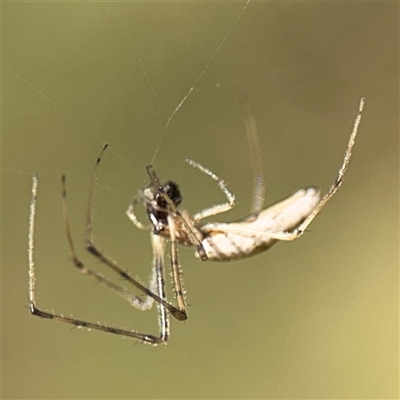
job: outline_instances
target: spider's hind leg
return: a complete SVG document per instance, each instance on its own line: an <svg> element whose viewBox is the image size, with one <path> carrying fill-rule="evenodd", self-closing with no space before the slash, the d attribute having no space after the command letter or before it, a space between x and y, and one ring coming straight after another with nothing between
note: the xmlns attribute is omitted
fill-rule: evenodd
<svg viewBox="0 0 400 400"><path fill-rule="evenodd" d="M292 241L303 235L307 228L313 220L319 213L325 205L333 196L337 191L341 185L344 177L352 154L352 150L354 146L356 137L360 123L365 102L365 98L361 98L357 115L347 145L344 157L337 177L334 182L315 208L301 224L291 232L264 232L273 239L287 241Z"/></svg>

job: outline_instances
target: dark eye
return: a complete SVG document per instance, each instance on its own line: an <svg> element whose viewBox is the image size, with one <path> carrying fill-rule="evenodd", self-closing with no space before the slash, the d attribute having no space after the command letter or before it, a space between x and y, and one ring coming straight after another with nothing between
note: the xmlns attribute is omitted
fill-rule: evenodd
<svg viewBox="0 0 400 400"><path fill-rule="evenodd" d="M165 183L163 187L165 191L170 198L177 207L181 202L182 200L182 197L178 186L175 182L171 181L169 181Z"/></svg>

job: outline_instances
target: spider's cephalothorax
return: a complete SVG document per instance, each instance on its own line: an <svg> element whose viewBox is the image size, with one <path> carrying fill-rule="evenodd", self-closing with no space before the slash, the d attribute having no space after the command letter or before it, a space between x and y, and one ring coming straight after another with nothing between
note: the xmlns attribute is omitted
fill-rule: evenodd
<svg viewBox="0 0 400 400"><path fill-rule="evenodd" d="M168 216L171 212L171 207L166 200L164 196L168 196L176 207L182 202L182 197L178 185L172 181L167 181L162 187L162 193L159 188L151 185L144 191L144 196L146 200L146 207L148 216L153 225L153 231L155 234L159 234L163 231L168 228Z"/></svg>

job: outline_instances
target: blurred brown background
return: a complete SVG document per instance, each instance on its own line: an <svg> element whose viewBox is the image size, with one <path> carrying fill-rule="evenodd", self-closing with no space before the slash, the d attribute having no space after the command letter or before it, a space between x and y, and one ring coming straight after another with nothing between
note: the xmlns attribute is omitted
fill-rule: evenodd
<svg viewBox="0 0 400 400"><path fill-rule="evenodd" d="M3 398L398 398L398 16L397 3L251 3L234 26L245 3L3 3L3 189L2 241ZM267 202L272 203L311 183L326 190L336 176L361 97L368 98L353 157L343 187L309 228L310 232L297 242L280 244L261 256L235 263L202 263L194 259L192 249L181 249L180 258L186 283L189 318L185 323L172 322L170 343L166 347L154 348L102 333L73 329L68 325L32 318L27 308L27 227L32 173L40 175L36 246L38 306L80 318L139 330L157 332L156 312L141 313L73 269L69 264L61 212L59 177L67 173L72 230L83 260L105 270L82 251L86 201L93 165L104 141L111 144L101 169L96 201L95 230L98 246L122 266L145 281L150 271L151 255L148 234L134 229L124 214L129 201L146 182L145 166L150 163L167 118L195 82L228 32L228 38L164 134L155 163L160 178L177 180L184 194L184 206L192 212L221 201L222 195L212 181L184 163L186 157L199 161L224 178L238 198L239 207L218 220L232 220L245 216L249 211L252 175L239 96L248 93L259 129L268 185Z"/></svg>

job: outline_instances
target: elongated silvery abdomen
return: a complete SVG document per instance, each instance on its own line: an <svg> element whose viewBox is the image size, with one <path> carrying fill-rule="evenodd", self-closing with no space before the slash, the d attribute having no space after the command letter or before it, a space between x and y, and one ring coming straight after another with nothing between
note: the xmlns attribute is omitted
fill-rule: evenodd
<svg viewBox="0 0 400 400"><path fill-rule="evenodd" d="M317 188L312 187L299 190L289 197L259 212L251 215L237 222L223 223L208 223L198 228L203 235L202 243L209 259L215 261L224 261L235 260L245 258L266 250L274 244L277 240L271 237L268 233L275 232L286 232L291 231L297 227L317 206L320 200L320 193Z"/></svg>

